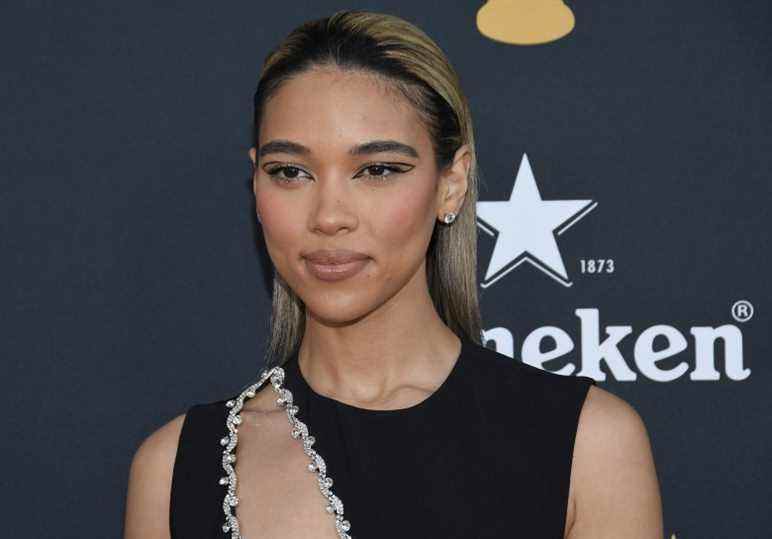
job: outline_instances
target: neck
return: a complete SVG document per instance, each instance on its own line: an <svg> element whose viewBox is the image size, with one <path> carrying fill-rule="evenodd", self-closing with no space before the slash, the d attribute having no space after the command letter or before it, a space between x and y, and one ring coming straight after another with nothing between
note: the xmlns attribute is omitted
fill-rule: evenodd
<svg viewBox="0 0 772 539"><path fill-rule="evenodd" d="M389 302L350 325L333 327L322 323L307 313L305 332L298 353L298 363L304 378L315 392L354 406L370 409L396 409L410 407L425 399L439 387L451 371L458 356L461 344L459 338L446 326L437 313L427 289L423 293L397 293Z"/></svg>

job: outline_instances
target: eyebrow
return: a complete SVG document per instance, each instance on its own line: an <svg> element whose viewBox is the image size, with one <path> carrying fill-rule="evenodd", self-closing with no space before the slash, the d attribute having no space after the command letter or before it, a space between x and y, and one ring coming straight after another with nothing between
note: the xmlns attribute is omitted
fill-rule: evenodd
<svg viewBox="0 0 772 539"><path fill-rule="evenodd" d="M411 146L394 140L375 140L369 142L357 145L349 149L348 153L353 156L358 156L390 152L403 154L410 157L419 158L417 150ZM258 155L261 158L270 153L281 153L305 156L312 154L311 149L299 143L283 139L277 139L266 143L259 148Z"/></svg>

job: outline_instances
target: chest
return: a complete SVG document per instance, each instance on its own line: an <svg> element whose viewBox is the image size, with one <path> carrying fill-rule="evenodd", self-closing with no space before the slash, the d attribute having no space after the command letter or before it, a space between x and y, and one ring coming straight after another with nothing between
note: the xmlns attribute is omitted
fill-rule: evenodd
<svg viewBox="0 0 772 539"><path fill-rule="evenodd" d="M245 413L245 421L239 433L240 437L235 468L238 479L237 494L239 501L236 512L239 519L241 534L244 539L306 539L310 537L322 539L338 539L334 516L326 511L327 499L320 490L318 474L307 469L311 459L304 451L300 441L291 437L289 424L277 414L272 417L260 416L251 418Z"/></svg>
<svg viewBox="0 0 772 539"><path fill-rule="evenodd" d="M458 538L499 539L510 536L513 530L528 530L532 537L558 537L551 533L561 516L560 492L544 492L561 487L553 482L543 483L545 462L518 450L519 445L505 435L503 440L494 435L461 437L439 440L440 433L427 426L422 437L390 430L388 436L380 437L381 430L317 428L315 449L325 458L328 474L333 480L332 490L344 502L344 517L352 522L351 534L357 539L439 536L450 539ZM247 419L241 429L236 464L239 503L237 513L244 539L298 539L302 538L337 539L333 515L326 511L327 500L320 491L317 474L308 470L309 459L299 440L291 438L289 425L283 417L253 425Z"/></svg>

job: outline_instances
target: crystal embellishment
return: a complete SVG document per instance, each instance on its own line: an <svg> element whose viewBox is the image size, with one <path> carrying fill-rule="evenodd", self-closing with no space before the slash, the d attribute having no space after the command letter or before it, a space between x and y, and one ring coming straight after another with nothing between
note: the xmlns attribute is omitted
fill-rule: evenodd
<svg viewBox="0 0 772 539"><path fill-rule="evenodd" d="M242 423L240 413L246 400L255 396L257 391L269 378L274 391L278 397L275 403L285 409L289 423L292 428L291 435L294 439L300 439L305 453L309 458L308 470L317 474L319 488L327 503L325 511L334 516L336 529L340 539L353 539L349 533L351 526L350 522L344 518L344 503L332 491L333 479L326 475L326 464L321 455L312 448L316 438L309 434L307 425L296 417L299 411L298 405L293 404L293 394L283 386L285 372L282 367L276 366L268 370L262 371L257 382L245 388L237 397L226 402L226 407L230 409L226 421L228 433L219 441L223 447L222 466L227 475L219 478L219 484L227 487L222 506L225 518L222 528L224 533L231 533L231 539L245 539L240 533L239 524L235 509L239 502L236 495L237 479L233 464L236 460L235 450L238 440L238 426Z"/></svg>

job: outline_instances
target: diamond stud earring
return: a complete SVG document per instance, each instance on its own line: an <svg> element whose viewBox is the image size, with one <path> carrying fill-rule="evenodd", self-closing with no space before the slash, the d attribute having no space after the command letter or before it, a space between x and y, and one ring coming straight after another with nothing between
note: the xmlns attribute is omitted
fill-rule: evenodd
<svg viewBox="0 0 772 539"><path fill-rule="evenodd" d="M455 219L456 218L456 214L452 212L448 212L444 214L443 218L443 222L447 224L448 224L452 223Z"/></svg>

